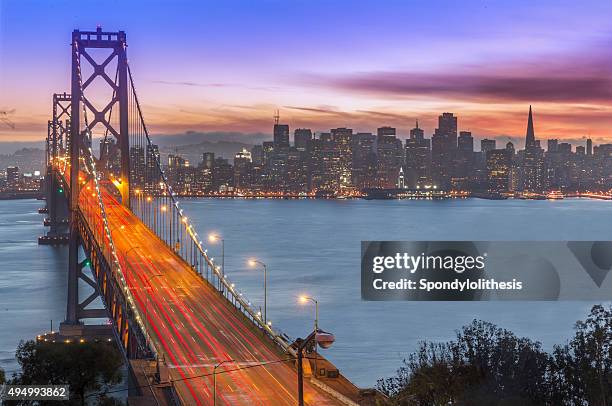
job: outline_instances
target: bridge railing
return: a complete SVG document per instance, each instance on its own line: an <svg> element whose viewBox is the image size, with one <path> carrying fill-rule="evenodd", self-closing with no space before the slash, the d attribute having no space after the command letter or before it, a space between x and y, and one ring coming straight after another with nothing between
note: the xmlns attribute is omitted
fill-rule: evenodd
<svg viewBox="0 0 612 406"><path fill-rule="evenodd" d="M266 334L284 350L295 356L295 352L291 346L293 340L269 322L265 322L261 313L227 276L222 268L209 254L193 224L182 208L163 168L160 161L160 154L157 148L152 142L147 129L134 85L132 74L128 64L128 72L130 87L129 97L130 117L135 117L137 121L130 124L131 206L134 213L163 241L190 266L193 271L208 282L255 326Z"/></svg>

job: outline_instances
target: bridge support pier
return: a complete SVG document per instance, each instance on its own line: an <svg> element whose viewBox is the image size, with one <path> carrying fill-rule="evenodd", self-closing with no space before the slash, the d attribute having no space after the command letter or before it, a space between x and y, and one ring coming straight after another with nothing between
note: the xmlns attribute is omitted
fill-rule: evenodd
<svg viewBox="0 0 612 406"><path fill-rule="evenodd" d="M45 197L47 205L48 218L44 220L49 229L45 236L41 236L38 240L39 244L54 245L64 245L69 243L69 231L68 206L65 194L65 189L54 172L50 169L45 177Z"/></svg>
<svg viewBox="0 0 612 406"><path fill-rule="evenodd" d="M66 320L60 324L60 333L64 336L80 336L85 335L85 330L89 327L83 323L82 319L91 318L109 318L109 314L105 308L99 308L87 309L86 307L93 302L96 298L101 297L100 291L95 276L94 266L87 251L83 246L86 254L85 259L79 261L79 253L82 243L78 228L73 231L71 226L71 236L69 244L69 261L68 282L67 305ZM81 302L79 295L79 283L81 280L91 287L93 291ZM84 269L90 269L94 279L84 273Z"/></svg>

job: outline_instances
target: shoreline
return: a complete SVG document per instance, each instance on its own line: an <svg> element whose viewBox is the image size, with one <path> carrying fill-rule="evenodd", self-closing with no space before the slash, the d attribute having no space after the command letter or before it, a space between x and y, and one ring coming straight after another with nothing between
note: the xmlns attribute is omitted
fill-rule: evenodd
<svg viewBox="0 0 612 406"><path fill-rule="evenodd" d="M555 201L567 199L612 200L612 195L577 193L569 193L563 198L548 198L544 195L536 197L512 196L501 197L497 195L489 196L478 193L473 193L469 194L459 194L428 196L403 196L399 197L393 196L327 196L295 195L283 195L285 196L267 194L253 195L229 194L225 195L211 194L200 194L176 195L177 198L187 198L192 199L196 198L219 199L254 199L289 200L354 200L358 199L365 200L445 200L468 199L497 200L544 200ZM0 200L45 200L40 192L0 192Z"/></svg>

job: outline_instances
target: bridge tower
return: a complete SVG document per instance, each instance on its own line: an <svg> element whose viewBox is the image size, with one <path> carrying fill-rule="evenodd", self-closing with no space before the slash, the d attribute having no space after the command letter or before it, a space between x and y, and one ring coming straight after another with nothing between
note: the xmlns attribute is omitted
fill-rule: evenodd
<svg viewBox="0 0 612 406"><path fill-rule="evenodd" d="M64 142L69 139L67 134L70 124L70 109L71 95L65 93L56 93L53 95L52 118L49 123L48 150L48 163L46 180L47 204L49 215L49 231L46 237L54 237L63 239L68 231L68 208L66 200L64 197L64 186L59 182L59 178L55 172L57 167L50 164L63 157L66 146Z"/></svg>
<svg viewBox="0 0 612 406"><path fill-rule="evenodd" d="M69 198L70 220L68 301L66 319L62 326L66 334L78 335L82 333L83 325L80 319L87 318L107 317L107 312L103 309L84 309L93 300L91 296L80 302L78 288L79 279L83 280L95 288L94 294L99 294L99 289L90 283L91 279L83 274L83 268L91 263L90 259L79 261L79 249L83 244L78 221L80 183L79 179L80 159L83 151L90 147L91 139L87 136L97 125L101 125L106 132L116 138L119 149L121 164L119 184L122 204L130 208L130 165L128 123L128 77L126 47L126 36L124 32L104 32L100 26L96 31L72 31L71 103L70 138L70 194ZM101 78L112 90L112 97L101 109L97 108L87 91L95 78ZM99 63L93 54L92 49L109 49L111 54ZM117 80L113 81L106 71L110 63L116 63L117 70L116 75ZM89 77L83 77L86 63L92 72ZM87 122L80 122L85 110L89 118ZM117 124L110 119L111 113L116 117Z"/></svg>

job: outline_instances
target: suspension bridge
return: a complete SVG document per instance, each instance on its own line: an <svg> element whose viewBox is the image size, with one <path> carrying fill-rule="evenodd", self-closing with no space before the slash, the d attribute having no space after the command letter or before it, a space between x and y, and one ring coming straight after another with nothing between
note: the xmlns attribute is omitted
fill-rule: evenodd
<svg viewBox="0 0 612 406"><path fill-rule="evenodd" d="M261 314L209 255L194 226L178 201L160 163L160 154L150 137L127 57L126 32L105 32L100 27L95 31L73 31L70 92L53 94L52 118L48 123L45 190L48 233L39 239L40 244L67 244L69 251L67 311L58 336L66 340L99 335L108 330L120 345L135 376L134 360L155 360L158 384L170 389L172 403L191 405L222 404L298 404L297 346L294 340L263 319ZM341 375L333 365L323 358L318 358L317 378L304 379L303 396L307 405L355 404L360 401L359 390ZM108 326L86 324L87 319L110 319ZM316 354L310 345L305 356ZM89 287L90 294L83 295L83 286ZM99 140L99 151L92 143Z"/></svg>

